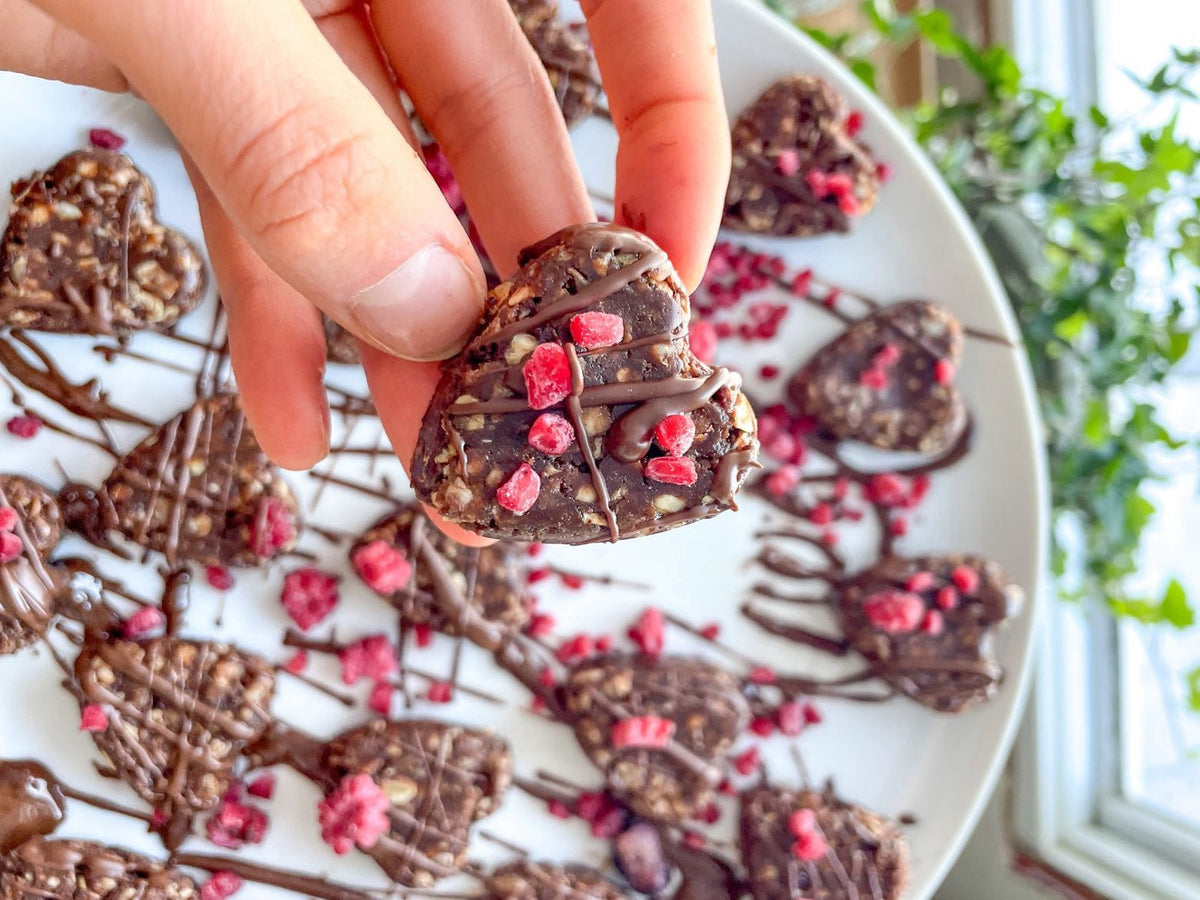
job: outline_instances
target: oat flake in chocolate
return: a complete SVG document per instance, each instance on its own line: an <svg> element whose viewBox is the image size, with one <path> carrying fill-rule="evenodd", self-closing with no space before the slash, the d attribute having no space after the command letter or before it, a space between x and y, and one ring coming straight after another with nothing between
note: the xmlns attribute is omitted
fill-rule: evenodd
<svg viewBox="0 0 1200 900"><path fill-rule="evenodd" d="M207 279L199 251L183 236L157 221L154 185L127 157L113 151L90 149L69 154L50 169L13 184L9 220L0 261L0 324L39 331L123 335L142 329L166 331L202 300Z"/></svg>
<svg viewBox="0 0 1200 900"><path fill-rule="evenodd" d="M201 896L199 887L189 876L177 869L131 852L90 842L70 840L49 840L38 837L29 840L13 851L0 857L0 900L142 900L192 900Z"/></svg>
<svg viewBox="0 0 1200 900"><path fill-rule="evenodd" d="M688 345L689 298L665 255L649 238L626 228L595 224L569 228L524 251L520 273L491 293L481 329L460 355L444 364L442 379L425 418L411 468L417 494L450 520L490 537L565 543L584 543L645 535L705 518L735 506L735 496L757 455L757 425L736 373L704 364L693 356Z"/></svg>
<svg viewBox="0 0 1200 900"><path fill-rule="evenodd" d="M733 160L723 225L735 230L784 236L804 236L849 231L854 221L869 212L875 203L879 187L878 167L867 149L847 131L847 112L843 99L822 79L812 76L793 76L773 83L733 125Z"/></svg>

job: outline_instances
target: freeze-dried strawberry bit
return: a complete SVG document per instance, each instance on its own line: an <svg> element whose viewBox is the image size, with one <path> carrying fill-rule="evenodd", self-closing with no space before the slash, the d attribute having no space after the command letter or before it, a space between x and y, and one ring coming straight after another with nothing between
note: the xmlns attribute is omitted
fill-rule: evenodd
<svg viewBox="0 0 1200 900"><path fill-rule="evenodd" d="M98 704L87 704L81 710L80 730L93 733L105 731L109 724L108 716L104 707Z"/></svg>
<svg viewBox="0 0 1200 900"><path fill-rule="evenodd" d="M829 288L826 293L822 301L823 305L828 309L835 309L841 297L841 290L838 288Z"/></svg>
<svg viewBox="0 0 1200 900"><path fill-rule="evenodd" d="M749 730L754 734L760 737L768 737L772 735L776 729L776 724L773 719L765 716L759 716L752 719L749 726Z"/></svg>
<svg viewBox="0 0 1200 900"><path fill-rule="evenodd" d="M795 437L788 432L777 432L768 439L763 440L763 448L770 456L782 462L793 463L799 443Z"/></svg>
<svg viewBox="0 0 1200 900"><path fill-rule="evenodd" d="M530 570L526 577L527 583L531 584L536 584L553 576L554 571L548 567L544 567Z"/></svg>
<svg viewBox="0 0 1200 900"><path fill-rule="evenodd" d="M721 624L713 622L705 625L699 630L700 636L709 641L715 641L719 636L721 632Z"/></svg>
<svg viewBox="0 0 1200 900"><path fill-rule="evenodd" d="M951 571L951 579L957 589L964 595L971 595L978 589L979 583L979 573L974 569L965 565L958 565Z"/></svg>
<svg viewBox="0 0 1200 900"><path fill-rule="evenodd" d="M628 636L638 647L643 654L654 657L658 656L663 652L665 632L665 619L661 610L655 607L648 607L643 612L636 623L629 629Z"/></svg>
<svg viewBox="0 0 1200 900"><path fill-rule="evenodd" d="M509 479L496 489L496 499L499 506L517 515L522 515L534 506L540 493L541 480L538 474L526 463L522 463Z"/></svg>
<svg viewBox="0 0 1200 900"><path fill-rule="evenodd" d="M922 503L927 495L932 483L931 478L926 474L915 475L911 480L911 484L909 493L908 508L914 508Z"/></svg>
<svg viewBox="0 0 1200 900"><path fill-rule="evenodd" d="M595 648L598 653L602 654L607 653L612 649L614 641L612 635L606 634L601 634L595 640Z"/></svg>
<svg viewBox="0 0 1200 900"><path fill-rule="evenodd" d="M694 850L704 850L707 846L706 838L702 835L694 831L687 830L682 833L681 842L687 847Z"/></svg>
<svg viewBox="0 0 1200 900"><path fill-rule="evenodd" d="M790 291L797 297L802 298L807 297L811 290L813 278L813 272L806 268L794 276L790 283Z"/></svg>
<svg viewBox="0 0 1200 900"><path fill-rule="evenodd" d="M9 531L0 532L0 564L11 562L19 557L23 554L23 545L21 539L15 534Z"/></svg>
<svg viewBox="0 0 1200 900"><path fill-rule="evenodd" d="M887 373L882 369L873 366L864 370L859 377L859 384L870 390L877 391L881 391L887 388L889 382Z"/></svg>
<svg viewBox="0 0 1200 900"><path fill-rule="evenodd" d="M232 589L235 584L235 579L231 573L227 568L218 566L208 566L205 570L205 578L207 583L216 590L225 591Z"/></svg>
<svg viewBox="0 0 1200 900"><path fill-rule="evenodd" d="M902 507L907 505L912 487L910 480L903 476L890 473L880 473L871 476L867 483L865 491L866 498L871 502L889 508Z"/></svg>
<svg viewBox="0 0 1200 900"><path fill-rule="evenodd" d="M624 339L625 323L621 316L597 311L589 311L573 316L569 325L572 338L577 345L586 349L602 348L618 344Z"/></svg>
<svg viewBox="0 0 1200 900"><path fill-rule="evenodd" d="M551 634L555 626L555 619L551 614L538 613L531 616L526 626L526 632L529 636L537 638L545 637Z"/></svg>
<svg viewBox="0 0 1200 900"><path fill-rule="evenodd" d="M840 539L837 533L830 529L826 529L820 536L821 543L830 548L836 547Z"/></svg>
<svg viewBox="0 0 1200 900"><path fill-rule="evenodd" d="M718 340L717 329L712 323L702 320L692 322L689 333L689 344L693 355L703 362L710 364L714 361L716 355Z"/></svg>
<svg viewBox="0 0 1200 900"><path fill-rule="evenodd" d="M540 555L544 549L544 545L539 542L531 542L526 546L525 551L527 556L534 558Z"/></svg>
<svg viewBox="0 0 1200 900"><path fill-rule="evenodd" d="M765 482L767 490L772 496L779 497L785 496L792 492L801 482L801 471L799 467L794 465L785 465L768 475Z"/></svg>
<svg viewBox="0 0 1200 900"><path fill-rule="evenodd" d="M850 217L858 217L862 212L862 204L854 194L849 192L837 194L837 199L839 210Z"/></svg>
<svg viewBox="0 0 1200 900"><path fill-rule="evenodd" d="M200 900L226 900L241 889L244 884L243 879L235 873L227 871L216 871L203 883L200 889Z"/></svg>
<svg viewBox="0 0 1200 900"><path fill-rule="evenodd" d="M818 526L826 526L832 523L834 519L834 514L833 509L828 503L819 503L810 510L808 515L809 521Z"/></svg>
<svg viewBox="0 0 1200 900"><path fill-rule="evenodd" d="M761 762L760 753L757 748L751 747L734 759L733 765L735 770L742 776L748 776L756 772L760 768Z"/></svg>
<svg viewBox="0 0 1200 900"><path fill-rule="evenodd" d="M389 805L386 795L367 773L356 773L344 777L336 788L318 804L318 815L322 840L331 846L336 854L342 855L348 852L356 845L363 850L373 847L390 826L388 813Z"/></svg>
<svg viewBox="0 0 1200 900"><path fill-rule="evenodd" d="M878 368L887 369L895 365L901 359L901 351L897 345L890 343L886 343L875 353L872 359L872 365Z"/></svg>
<svg viewBox="0 0 1200 900"><path fill-rule="evenodd" d="M813 861L823 858L828 852L829 848L826 839L818 832L814 830L806 833L798 838L793 846L793 854L802 861Z"/></svg>
<svg viewBox="0 0 1200 900"><path fill-rule="evenodd" d="M388 679L398 671L398 662L395 648L385 635L380 634L366 637L342 648L337 654L342 668L341 676L345 684L352 685L365 678L375 681Z"/></svg>
<svg viewBox="0 0 1200 900"><path fill-rule="evenodd" d="M721 818L721 809L715 802L709 804L700 810L694 817L697 820L709 825L714 824Z"/></svg>
<svg viewBox="0 0 1200 900"><path fill-rule="evenodd" d="M820 725L823 721L823 716L818 707L811 703L806 703L804 706L804 717L806 725Z"/></svg>
<svg viewBox="0 0 1200 900"><path fill-rule="evenodd" d="M778 377L781 371L778 365L770 364L765 364L760 367L759 373L761 378L765 380L772 380Z"/></svg>
<svg viewBox="0 0 1200 900"><path fill-rule="evenodd" d="M885 632L895 634L915 631L919 626L925 611L924 603L918 595L910 592L891 589L885 589L869 596L863 601L863 609L864 613L873 626Z"/></svg>
<svg viewBox="0 0 1200 900"><path fill-rule="evenodd" d="M780 704L776 711L776 723L780 732L786 736L796 736L800 734L805 724L803 705L799 701L791 700Z"/></svg>
<svg viewBox="0 0 1200 900"><path fill-rule="evenodd" d="M560 579L564 587L570 590L579 590L584 586L585 580L583 576L572 573L565 573L560 575Z"/></svg>
<svg viewBox="0 0 1200 900"><path fill-rule="evenodd" d="M368 709L382 716L390 716L394 687L389 681L377 681L373 686L368 698Z"/></svg>
<svg viewBox="0 0 1200 900"><path fill-rule="evenodd" d="M289 511L282 501L275 497L266 497L261 501L250 529L249 542L254 554L263 559L269 559L290 543L296 536L295 524Z"/></svg>
<svg viewBox="0 0 1200 900"><path fill-rule="evenodd" d="M10 507L0 507L0 532L12 532L16 527L18 520L16 510Z"/></svg>
<svg viewBox="0 0 1200 900"><path fill-rule="evenodd" d="M936 583L936 578L932 572L926 571L918 571L909 576L905 583L905 589L910 592L919 593L932 589Z"/></svg>
<svg viewBox="0 0 1200 900"><path fill-rule="evenodd" d="M31 439L39 433L43 426L42 420L36 415L30 414L10 418L6 423L6 427L9 433L20 439Z"/></svg>
<svg viewBox="0 0 1200 900"><path fill-rule="evenodd" d="M433 638L433 631L432 626L427 623L418 623L413 626L414 640L417 647L422 649L427 648L431 645Z"/></svg>
<svg viewBox="0 0 1200 900"><path fill-rule="evenodd" d="M538 679L539 684L543 687L552 688L557 686L557 679L552 669L546 667L541 670ZM563 661L560 657L560 661Z"/></svg>
<svg viewBox="0 0 1200 900"><path fill-rule="evenodd" d="M610 736L612 745L617 749L634 748L642 748L661 749L669 745L677 727L673 721L659 717L647 715L631 717L620 720L613 724Z"/></svg>
<svg viewBox="0 0 1200 900"><path fill-rule="evenodd" d="M812 832L816 829L816 816L814 810L806 808L802 809L798 809L789 816L788 825L789 832L795 837L799 837Z"/></svg>
<svg viewBox="0 0 1200 900"><path fill-rule="evenodd" d="M126 139L119 134L107 128L97 127L89 130L88 134L89 142L94 148L112 151L120 151L126 143Z"/></svg>
<svg viewBox="0 0 1200 900"><path fill-rule="evenodd" d="M426 699L430 702L440 704L446 704L452 702L453 698L453 688L450 683L442 681L434 681L429 684L426 695Z"/></svg>
<svg viewBox="0 0 1200 900"><path fill-rule="evenodd" d="M206 834L210 842L225 849L236 850L247 844L259 844L264 838L270 821L262 809L226 797L206 822Z"/></svg>
<svg viewBox="0 0 1200 900"><path fill-rule="evenodd" d="M856 136L862 129L864 122L864 114L860 111L854 109L847 117L844 126L845 133L852 138Z"/></svg>
<svg viewBox="0 0 1200 900"><path fill-rule="evenodd" d="M945 625L944 618L941 612L937 610L928 610L922 619L920 628L923 633L933 636L939 635L944 631Z"/></svg>
<svg viewBox="0 0 1200 900"><path fill-rule="evenodd" d="M123 633L126 638L133 640L139 638L164 627L166 620L164 613L157 606L143 606L127 618L123 625Z"/></svg>
<svg viewBox="0 0 1200 900"><path fill-rule="evenodd" d="M906 535L908 530L908 520L903 517L895 517L888 524L888 533L895 537L902 537Z"/></svg>
<svg viewBox="0 0 1200 900"><path fill-rule="evenodd" d="M817 200L821 200L830 194L829 180L826 174L818 170L814 170L807 173L805 177L805 181L813 195Z"/></svg>
<svg viewBox="0 0 1200 900"><path fill-rule="evenodd" d="M938 359L934 365L934 377L936 382L941 385L949 385L953 383L956 372L954 363L946 359Z"/></svg>
<svg viewBox="0 0 1200 900"><path fill-rule="evenodd" d="M555 343L543 343L534 348L529 358L523 366L523 375L529 407L536 410L545 409L565 399L571 392L571 371L566 353L562 345Z"/></svg>
<svg viewBox="0 0 1200 900"><path fill-rule="evenodd" d="M382 539L376 539L356 549L352 555L351 562L357 574L373 591L384 596L389 596L407 586L413 574L412 565L401 550Z"/></svg>
<svg viewBox="0 0 1200 900"><path fill-rule="evenodd" d="M612 803L604 793L590 791L584 791L579 794L575 806L575 812L581 818L590 823L595 821L602 817Z"/></svg>
<svg viewBox="0 0 1200 900"><path fill-rule="evenodd" d="M886 183L891 179L894 173L893 167L889 164L885 162L880 162L876 168L876 174L881 184Z"/></svg>
<svg viewBox="0 0 1200 900"><path fill-rule="evenodd" d="M833 498L839 502L843 501L847 496L849 489L849 480L844 476L839 476L835 481L833 487Z"/></svg>
<svg viewBox="0 0 1200 900"><path fill-rule="evenodd" d="M285 611L302 631L307 631L322 621L332 612L339 602L338 581L336 577L312 567L307 567L290 573L285 577L281 595L281 602Z"/></svg>
<svg viewBox="0 0 1200 900"><path fill-rule="evenodd" d="M528 444L535 449L551 456L559 456L575 443L576 433L571 423L565 417L552 413L543 413L532 424L527 438Z"/></svg>
<svg viewBox="0 0 1200 900"><path fill-rule="evenodd" d="M951 610L958 607L960 600L959 595L955 587L947 585L939 589L935 596L935 602L938 608L945 611Z"/></svg>
<svg viewBox="0 0 1200 900"><path fill-rule="evenodd" d="M301 649L295 653L283 664L282 669L286 672L293 675L298 675L302 673L307 666L308 660L308 654L306 650Z"/></svg>
<svg viewBox="0 0 1200 900"><path fill-rule="evenodd" d="M547 808L549 814L557 818L565 820L571 818L571 813L566 803L560 799L555 798L548 801Z"/></svg>
<svg viewBox="0 0 1200 900"><path fill-rule="evenodd" d="M779 173L787 177L791 177L795 175L799 172L801 165L800 156L798 150L791 148L787 148L779 152L776 163L776 167Z"/></svg>
<svg viewBox="0 0 1200 900"><path fill-rule="evenodd" d="M655 426L654 433L655 439L661 448L671 456L680 457L684 455L694 442L696 430L692 419L688 414L678 413L667 416Z"/></svg>
<svg viewBox="0 0 1200 900"><path fill-rule="evenodd" d="M774 684L778 678L777 673L772 669L766 666L758 666L751 669L747 676L749 681L753 684L758 685L767 685Z"/></svg>
<svg viewBox="0 0 1200 900"><path fill-rule="evenodd" d="M661 483L685 486L689 486L696 483L698 476L695 463L692 459L685 457L664 456L652 459L647 461L644 467L644 474L648 479Z"/></svg>
<svg viewBox="0 0 1200 900"><path fill-rule="evenodd" d="M276 777L273 773L267 772L256 777L246 784L246 791L249 795L268 800L272 799L276 788Z"/></svg>
<svg viewBox="0 0 1200 900"><path fill-rule="evenodd" d="M555 654L557 660L561 663L566 664L584 659L594 654L594 643L591 637L585 634L578 634L563 643L557 650Z"/></svg>

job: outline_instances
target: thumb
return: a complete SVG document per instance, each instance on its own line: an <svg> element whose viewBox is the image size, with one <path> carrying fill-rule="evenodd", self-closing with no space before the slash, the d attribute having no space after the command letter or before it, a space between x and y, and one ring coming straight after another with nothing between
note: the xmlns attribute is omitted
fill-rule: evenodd
<svg viewBox="0 0 1200 900"><path fill-rule="evenodd" d="M299 2L246 3L241 0L111 0L103 4L39 0L37 5L103 49L170 126L243 236L276 273L355 335L389 353L411 359L437 359L456 353L477 323L486 289L484 276L467 237L420 159L369 93L340 60Z"/></svg>

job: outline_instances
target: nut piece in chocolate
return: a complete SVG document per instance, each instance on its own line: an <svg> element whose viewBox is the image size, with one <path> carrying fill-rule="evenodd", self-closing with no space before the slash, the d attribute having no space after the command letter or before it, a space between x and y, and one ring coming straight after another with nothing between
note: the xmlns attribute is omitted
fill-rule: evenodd
<svg viewBox="0 0 1200 900"><path fill-rule="evenodd" d="M0 900L176 900L192 900L200 897L200 889L192 879L180 870L128 851L90 842L70 840L48 840L36 836L0 858Z"/></svg>
<svg viewBox="0 0 1200 900"><path fill-rule="evenodd" d="M879 187L878 166L866 148L855 140L843 99L824 80L811 76L793 76L773 83L733 125L733 160L723 225L735 230L784 236L804 236L849 231L854 221L868 213L875 203Z"/></svg>
<svg viewBox="0 0 1200 900"><path fill-rule="evenodd" d="M63 528L60 508L53 494L36 481L17 475L0 475L0 517L12 527L0 528L0 656L11 654L31 644L42 636L56 610L57 601L68 588L68 579L65 573L48 565L47 558L59 542Z"/></svg>
<svg viewBox="0 0 1200 900"><path fill-rule="evenodd" d="M127 157L112 151L91 149L71 153L46 171L14 184L0 267L0 324L37 331L121 335L140 330L168 331L202 299L207 281L200 252L182 235L158 222L153 183Z"/></svg>
<svg viewBox="0 0 1200 900"><path fill-rule="evenodd" d="M992 632L1018 608L1023 594L1008 579L998 564L972 554L914 558L889 557L840 586L838 605L849 644L869 661L874 672L895 690L939 712L958 713L993 697L1005 674L992 652Z"/></svg>
<svg viewBox="0 0 1200 900"><path fill-rule="evenodd" d="M557 4L543 0L509 0L524 33L543 64L567 126L571 127L592 113L602 91L601 81L585 26L581 23L568 24L560 20Z"/></svg>
<svg viewBox="0 0 1200 900"><path fill-rule="evenodd" d="M411 468L417 494L450 520L489 537L577 544L646 535L714 515L735 506L735 496L758 454L757 423L736 374L694 358L688 345L689 299L663 251L643 235L629 229L599 224L570 227L522 253L522 270L491 293L481 328L460 355L444 364L442 378L425 418Z"/></svg>
<svg viewBox="0 0 1200 900"><path fill-rule="evenodd" d="M597 900L626 900L626 895L596 870L582 865L556 865L523 860L501 867L486 879L486 900Z"/></svg>
<svg viewBox="0 0 1200 900"><path fill-rule="evenodd" d="M822 792L807 790L794 792L761 787L743 793L740 822L740 843L752 900L794 900L797 896L829 900L901 900L908 882L908 847L895 824L883 816L842 801L828 788Z"/></svg>
<svg viewBox="0 0 1200 900"><path fill-rule="evenodd" d="M748 705L737 678L701 660L668 657L614 656L586 662L571 671L562 689L563 702L583 750L604 773L609 790L636 814L648 819L679 824L697 815L713 801L713 793L725 776L722 759L749 721Z"/></svg>
<svg viewBox="0 0 1200 900"><path fill-rule="evenodd" d="M484 732L431 721L415 720L393 721L378 720L335 737L325 748L321 777L327 790L333 790L346 776L366 772L389 800L389 829L366 853L370 854L392 880L409 887L424 887L461 870L467 861L470 826L497 810L511 782L511 755L507 744L500 738Z"/></svg>
<svg viewBox="0 0 1200 900"><path fill-rule="evenodd" d="M819 351L790 381L787 394L800 413L813 417L823 433L836 439L860 442L886 450L911 451L934 454L949 451L963 436L970 422L965 403L953 381L964 350L962 326L949 312L932 302L913 300L886 306L850 326L842 335Z"/></svg>
<svg viewBox="0 0 1200 900"><path fill-rule="evenodd" d="M215 807L232 783L235 763L244 747L261 737L271 721L269 708L274 690L274 669L262 659L223 644L166 637L140 641L88 640L76 661L73 688L82 707L98 704L107 714L107 726L91 735L116 775L156 809L165 822L163 839L172 850L187 834L192 814Z"/></svg>

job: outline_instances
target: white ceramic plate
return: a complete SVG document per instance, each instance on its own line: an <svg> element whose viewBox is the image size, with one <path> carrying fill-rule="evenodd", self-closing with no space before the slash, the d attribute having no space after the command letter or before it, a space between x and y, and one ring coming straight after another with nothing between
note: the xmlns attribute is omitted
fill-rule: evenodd
<svg viewBox="0 0 1200 900"><path fill-rule="evenodd" d="M865 139L895 171L875 210L849 238L752 241L837 284L886 301L923 296L945 305L970 327L1016 337L1001 289L963 215L916 148L879 103L826 54L750 1L715 0L717 26L727 100L734 114L779 76L800 72L824 75L866 116ZM939 716L902 697L876 706L821 700L825 721L796 742L814 781L833 776L843 796L887 814L915 813L917 824L905 829L912 848L910 898L925 900L939 883L974 821L1009 745L1028 674L1035 604L1030 601L1001 634L996 648L1009 676L995 701L959 717ZM932 492L897 548L904 553L976 551L1000 561L1032 599L1038 596L1045 528L1045 479L1037 445L1029 377L1019 350L970 340L959 381L977 420L977 446L964 462L934 477ZM606 631L619 635L651 601L696 622L723 620L725 639L780 669L825 676L842 670L828 657L764 635L736 616L736 606L752 576L744 564L754 553L753 533L768 513L763 504L747 499L742 511L656 537L610 546L555 550L547 556L570 568L652 582L652 593L592 585L578 592L538 585L543 604L557 616L559 634ZM84 143L89 126L106 125L131 138L127 151L156 181L164 220L197 237L200 233L194 201L168 134L147 108L131 99L0 74L5 134L0 140L0 181L22 177ZM0 757L39 756L69 784L137 804L128 788L100 779L89 764L95 753L49 654L37 649L0 661ZM416 713L492 726L512 740L519 773L547 769L587 785L598 780L567 730L525 713L526 697L480 652L465 646L461 682L513 699L507 707L463 697L450 706L419 704ZM336 858L320 841L315 826L316 791L299 777L281 770L268 839L245 855L363 885L385 886L381 873L362 855ZM202 584L193 587L187 632L220 635L281 662L288 653L278 645L286 620L277 600L283 572L239 573L220 628L215 625L220 596ZM88 338L39 338L73 376L100 375L116 400L165 421L190 401L193 379L135 359L104 365ZM515 791L484 828L551 858L604 862L606 844L591 839L582 823L551 819L541 804ZM99 481L111 465L103 453L45 431L31 443L0 433L0 467L61 484L58 463L76 480ZM797 310L775 345L723 346L723 361L753 373L766 360L794 367L836 332L819 310ZM364 720L363 708L348 710L285 675L274 707L281 718L323 736ZM392 614L350 574L334 622L343 638L392 628ZM154 853L156 845L136 824L74 804L61 834L108 840ZM611 192L613 135L607 123L590 121L577 130L574 141L590 186L600 195ZM321 524L354 531L367 525L387 507L353 492L332 488L309 516ZM71 538L61 552L94 555L104 569L151 596L158 589L153 567L127 564ZM158 336L140 335L133 348L194 366L199 351ZM409 655L414 666L438 675L448 672L452 641L439 637L432 648ZM799 781L786 740L774 739L766 748L772 777L783 783ZM344 552L310 535L305 543L328 569L345 570ZM190 315L181 331L204 338L212 322L212 306ZM372 476L360 458L337 462L338 475L368 481ZM512 854L477 836L472 855L495 862ZM860 558L872 535L847 533L843 547ZM375 440L375 424L359 422L349 443L361 445ZM668 649L704 653L705 647L672 632ZM309 673L336 682L335 663L317 659ZM299 474L292 480L310 499L317 482ZM340 384L362 389L356 372L334 373ZM123 447L141 438L135 429L117 430ZM36 399L51 418L69 422L69 416ZM249 885L240 897L268 896L272 891ZM10 416L7 393L0 395L0 418ZM750 380L759 397L771 392Z"/></svg>

